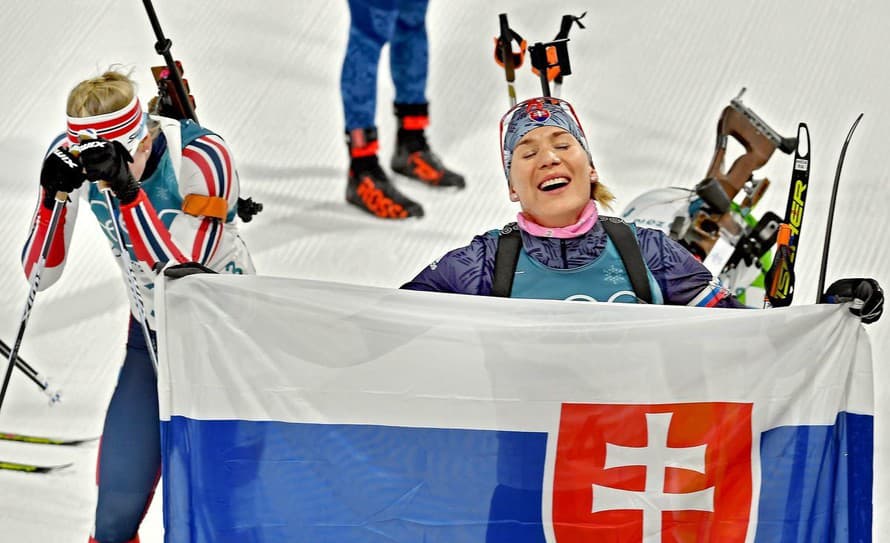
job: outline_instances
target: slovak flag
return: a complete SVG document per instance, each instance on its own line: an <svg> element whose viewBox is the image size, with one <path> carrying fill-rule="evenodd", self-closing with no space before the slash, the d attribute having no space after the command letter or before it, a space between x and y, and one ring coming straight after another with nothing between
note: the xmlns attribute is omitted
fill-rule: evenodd
<svg viewBox="0 0 890 543"><path fill-rule="evenodd" d="M161 413L165 539L172 543L247 542L640 542L869 542L872 537L873 435L873 385L871 351L863 326L841 305L817 305L768 310L739 310L486 298L403 291L273 277L196 275L164 282L158 290Z"/></svg>

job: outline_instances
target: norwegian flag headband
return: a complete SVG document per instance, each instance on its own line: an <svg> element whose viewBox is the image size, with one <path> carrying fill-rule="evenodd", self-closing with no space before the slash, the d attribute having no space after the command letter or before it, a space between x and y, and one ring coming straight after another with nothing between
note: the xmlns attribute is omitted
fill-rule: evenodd
<svg viewBox="0 0 890 543"><path fill-rule="evenodd" d="M116 140L123 144L129 151L131 155L134 155L139 143L147 133L147 128L141 104L138 97L134 97L128 105L121 109L113 112L86 117L67 117L67 140L71 145L78 144L78 134L83 131L89 131L108 140Z"/></svg>

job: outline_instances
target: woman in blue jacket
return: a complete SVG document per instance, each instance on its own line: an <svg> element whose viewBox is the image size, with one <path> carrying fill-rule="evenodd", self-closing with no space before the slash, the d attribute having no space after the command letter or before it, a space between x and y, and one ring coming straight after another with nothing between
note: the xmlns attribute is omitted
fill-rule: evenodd
<svg viewBox="0 0 890 543"><path fill-rule="evenodd" d="M516 222L499 231L492 231L475 237L469 245L452 251L426 268L402 288L467 294L609 302L639 302L726 307L744 307L712 278L711 273L685 249L659 231L627 225L618 219L599 215L599 206L608 209L614 197L598 177L585 136L570 104L556 98L537 98L522 102L510 110L501 122L501 150L510 199L522 206ZM498 247L517 232L522 244L517 254L507 258L508 275L513 277L508 289L495 289L495 263ZM642 279L636 290L631 279L634 268ZM624 242L607 232L613 228ZM637 290L648 291L648 298Z"/></svg>
<svg viewBox="0 0 890 543"><path fill-rule="evenodd" d="M526 100L511 108L502 119L500 141L503 167L507 179L510 199L521 206L516 222L473 238L469 245L451 251L424 269L401 288L487 296L638 303L639 302L714 307L745 307L715 280L709 271L684 247L657 230L636 227L617 218L599 215L599 206L608 209L614 197L598 176L586 137L570 103L551 97ZM868 324L881 316L884 295L874 279L842 279L831 285L822 301L833 302L854 301L850 310Z"/></svg>

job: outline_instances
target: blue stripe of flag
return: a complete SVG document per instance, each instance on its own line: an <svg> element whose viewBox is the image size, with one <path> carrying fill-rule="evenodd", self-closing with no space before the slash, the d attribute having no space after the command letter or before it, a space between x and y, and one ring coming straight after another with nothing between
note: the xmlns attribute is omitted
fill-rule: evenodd
<svg viewBox="0 0 890 543"><path fill-rule="evenodd" d="M542 503L547 434L534 432L390 427L375 425L333 425L229 420L203 421L176 416L162 425L165 522L168 541L192 543L259 541L288 541L390 543L397 541L452 542L543 542ZM840 413L834 425L778 427L761 434L761 479L755 542L871 542L872 513L873 416Z"/></svg>
<svg viewBox="0 0 890 543"><path fill-rule="evenodd" d="M263 541L311 541L317 543L391 543L395 541L442 542L493 541L542 542L541 501L547 434L453 429L404 428L364 425L333 425L237 421L202 421L175 417L161 425L164 444L165 518L167 540L188 543ZM525 511L526 518L516 517L515 510Z"/></svg>

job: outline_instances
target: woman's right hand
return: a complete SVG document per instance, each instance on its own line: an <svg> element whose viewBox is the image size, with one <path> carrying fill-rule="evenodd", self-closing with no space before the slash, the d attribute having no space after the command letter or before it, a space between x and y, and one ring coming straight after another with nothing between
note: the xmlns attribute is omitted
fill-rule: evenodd
<svg viewBox="0 0 890 543"><path fill-rule="evenodd" d="M43 206L52 210L57 192L69 193L81 186L86 178L80 161L65 148L60 146L52 151L44 160L40 176L40 183L44 190Z"/></svg>

